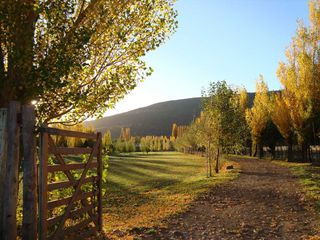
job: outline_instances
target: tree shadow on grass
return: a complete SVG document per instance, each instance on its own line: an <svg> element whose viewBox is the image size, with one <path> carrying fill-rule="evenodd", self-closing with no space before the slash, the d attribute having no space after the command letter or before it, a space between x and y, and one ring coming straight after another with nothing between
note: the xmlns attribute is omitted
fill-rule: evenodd
<svg viewBox="0 0 320 240"><path fill-rule="evenodd" d="M180 182L172 177L172 173L169 169L165 173L165 175L157 176L143 172L135 170L129 167L124 167L120 169L119 168L115 168L111 171L108 173L113 176L115 176L118 180L122 179L126 182L132 187L137 186L143 187L145 189L149 188L152 189L158 188L162 186L163 187L174 184Z"/></svg>
<svg viewBox="0 0 320 240"><path fill-rule="evenodd" d="M109 161L109 165L111 164L115 164L119 163L132 166L139 166L144 167L151 164L152 165L163 165L163 168L167 168L171 166L177 167L181 166L182 167L192 167L197 166L197 164L183 163L174 161L162 160L161 159L147 160L143 159L135 158L129 161L126 159L116 158L118 159L110 159ZM158 166L153 166L158 169L160 167Z"/></svg>
<svg viewBox="0 0 320 240"><path fill-rule="evenodd" d="M136 153L122 153L118 154L110 157L119 158L148 158L156 156L162 156L165 154L159 153L152 153L146 154L138 153L134 154Z"/></svg>
<svg viewBox="0 0 320 240"><path fill-rule="evenodd" d="M107 190L104 196L103 195L103 200L104 212L106 212L111 208L115 207L121 211L121 207L126 206L129 204L140 205L141 205L151 200L147 198L147 196L139 192L131 190L131 189L113 181L109 180L105 186L104 186Z"/></svg>
<svg viewBox="0 0 320 240"><path fill-rule="evenodd" d="M146 203L155 202L155 199L159 196L156 194L145 194L149 191L152 190L152 191L161 189L178 183L181 181L162 177L158 177L152 179L142 180L138 180L137 183L138 186L144 186L146 189L138 189L134 187L129 187L111 180L108 180L104 187L107 189L106 193L103 199L105 208L115 207L120 209L116 211L121 211L121 207L126 206L131 206L138 207Z"/></svg>

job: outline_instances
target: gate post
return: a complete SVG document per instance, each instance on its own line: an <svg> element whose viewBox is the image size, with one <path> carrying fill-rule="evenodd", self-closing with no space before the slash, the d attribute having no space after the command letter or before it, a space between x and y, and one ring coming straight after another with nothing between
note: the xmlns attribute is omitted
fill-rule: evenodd
<svg viewBox="0 0 320 240"><path fill-rule="evenodd" d="M0 198L3 199L4 195L3 196L5 186L4 184L6 172L7 148L7 108L0 108ZM3 201L4 200L0 201L0 239L4 238L3 237L4 232L3 219L4 218L3 211L4 210L3 205L4 205Z"/></svg>
<svg viewBox="0 0 320 240"><path fill-rule="evenodd" d="M18 180L19 153L20 151L20 127L18 121L19 119L18 114L20 114L20 103L14 101L9 104L8 118L7 125L8 123L7 140L8 138L7 149L6 176L5 180L4 199L3 224L4 230L3 228L4 233L3 240L16 240L17 235L16 212L17 202Z"/></svg>
<svg viewBox="0 0 320 240"><path fill-rule="evenodd" d="M102 155L102 136L100 132L97 133L97 138L98 150L97 154L98 170L97 174L98 176L98 230L101 232L103 228L102 208L102 174L103 170Z"/></svg>
<svg viewBox="0 0 320 240"><path fill-rule="evenodd" d="M38 203L39 209L39 239L41 240L45 240L47 237L47 207L48 197L47 186L48 168L47 170L48 164L48 133L45 131L41 131L40 134L40 165L39 172L40 170L39 185L39 205Z"/></svg>
<svg viewBox="0 0 320 240"><path fill-rule="evenodd" d="M30 105L22 106L22 128L23 150L23 160L22 164L23 168L23 215L22 236L23 240L33 240L37 239L37 186L36 161L35 154L36 150L35 135L34 131L35 129L35 110L34 106Z"/></svg>

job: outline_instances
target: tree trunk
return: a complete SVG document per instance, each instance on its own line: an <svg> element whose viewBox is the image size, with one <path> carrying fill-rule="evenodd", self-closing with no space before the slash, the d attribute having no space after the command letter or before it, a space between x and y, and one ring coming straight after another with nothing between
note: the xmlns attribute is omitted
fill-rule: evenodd
<svg viewBox="0 0 320 240"><path fill-rule="evenodd" d="M308 144L305 142L304 141L301 145L302 155L302 162L307 162L309 161L308 156Z"/></svg>
<svg viewBox="0 0 320 240"><path fill-rule="evenodd" d="M216 164L215 169L216 173L219 173L219 154L220 156L219 147L217 151Z"/></svg>
<svg viewBox="0 0 320 240"><path fill-rule="evenodd" d="M33 73L33 53L35 25L37 16L35 7L36 1L34 0L22 0L9 4L5 5L5 8L9 8L12 10L7 14L8 22L9 20L8 30L11 34L8 38L9 45L7 50L8 54L7 65L7 74L0 77L3 82L1 83L0 94L0 106L2 107L7 105L12 100L18 101L25 103L32 99L38 89L35 84L35 79L31 79L34 77ZM1 51L0 56L4 54ZM26 89L31 89L30 91L26 91ZM0 61L4 61L3 57Z"/></svg>
<svg viewBox="0 0 320 240"><path fill-rule="evenodd" d="M257 143L257 155L259 159L262 159L263 157L263 143L262 145L259 141L259 143Z"/></svg>
<svg viewBox="0 0 320 240"><path fill-rule="evenodd" d="M275 145L271 145L273 146L270 146L271 151L272 159L275 159Z"/></svg>
<svg viewBox="0 0 320 240"><path fill-rule="evenodd" d="M308 156L309 162L313 162L312 154L312 150L310 146L308 148Z"/></svg>
<svg viewBox="0 0 320 240"><path fill-rule="evenodd" d="M288 141L288 162L293 162L293 146L292 141Z"/></svg>
<svg viewBox="0 0 320 240"><path fill-rule="evenodd" d="M258 152L258 145L255 143L253 143L252 146L253 151L252 152L252 156L255 157L257 156Z"/></svg>
<svg viewBox="0 0 320 240"><path fill-rule="evenodd" d="M5 190L4 180L5 182L6 168L7 148L7 109L1 108L0 111L0 200L0 239L3 239L4 230L3 227L3 200L4 198L3 193L4 188Z"/></svg>
<svg viewBox="0 0 320 240"><path fill-rule="evenodd" d="M207 153L207 157L206 155L207 159L206 164L206 173L207 177L211 176L209 174L209 164L210 166L209 161L209 156Z"/></svg>
<svg viewBox="0 0 320 240"><path fill-rule="evenodd" d="M213 173L212 175L212 157L210 153L209 164L209 177L212 177Z"/></svg>
<svg viewBox="0 0 320 240"><path fill-rule="evenodd" d="M212 177L212 155L210 149L211 149L211 145L210 141L208 141L207 152L207 177Z"/></svg>

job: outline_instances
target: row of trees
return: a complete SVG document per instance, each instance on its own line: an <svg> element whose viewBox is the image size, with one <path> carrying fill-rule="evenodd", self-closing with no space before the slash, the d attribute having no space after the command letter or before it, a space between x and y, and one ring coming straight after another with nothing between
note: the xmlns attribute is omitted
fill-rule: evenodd
<svg viewBox="0 0 320 240"><path fill-rule="evenodd" d="M319 1L311 0L309 3L309 16L310 24L307 28L302 21L299 22L296 33L292 40L290 47L286 51L287 62L280 62L277 72L282 88L280 92L270 95L267 94L267 86L262 81L257 87L257 91L259 100L255 101L253 109L247 113L248 121L252 130L253 140L259 144L261 136L270 123L275 124L288 146L288 159L292 161L292 145L297 144L301 146L303 160L310 161L311 157L308 150L310 145L314 145L319 143L320 126L320 31L320 10Z"/></svg>
<svg viewBox="0 0 320 240"><path fill-rule="evenodd" d="M153 152L162 151L170 151L174 150L174 143L175 137L158 136L132 137L128 138L128 136L122 133L130 133L130 128L125 128L121 133L120 137L116 140L112 140L110 131L106 131L103 136L102 140L102 144L104 152L108 154L113 154L117 152L119 153L140 151L147 153L151 151Z"/></svg>
<svg viewBox="0 0 320 240"><path fill-rule="evenodd" d="M309 0L310 26L305 26L302 21L299 22L296 34L292 39L292 43L286 52L287 62L280 62L277 75L282 85L282 90L270 93L262 75L258 79L256 85L256 92L252 108L248 107L248 95L245 89L233 89L224 82L212 83L208 89L203 95L203 112L200 117L189 126L182 136L178 137L177 142L181 149L205 149L208 157L208 166L212 162L213 154L218 161L219 153L240 152L248 146L252 155L263 157L263 146L268 146L274 156L275 144L285 142L288 146L288 161L293 160L292 146L295 144L301 146L301 160L306 161L311 161L310 146L319 144L320 128L320 11L319 1Z"/></svg>
<svg viewBox="0 0 320 240"><path fill-rule="evenodd" d="M130 152L141 151L147 153L151 151L153 152L164 151L173 151L175 148L175 137L159 136L132 137L130 133L130 128L122 128L119 139L113 140L110 130L108 130L103 134L102 139L102 146L104 153L109 154ZM91 146L94 142L80 138L76 138L60 136L54 136L54 141L58 146L69 147L82 147ZM74 131L93 133L95 132L94 128L90 126L86 126L82 124L78 124L73 126L67 126L60 124L56 124L55 127L62 129Z"/></svg>
<svg viewBox="0 0 320 240"><path fill-rule="evenodd" d="M174 150L174 144L175 138L173 137L167 138L169 137L163 136L145 136L147 137L142 137L140 140L140 150L147 153L150 151L154 152L161 151L170 151Z"/></svg>
<svg viewBox="0 0 320 240"><path fill-rule="evenodd" d="M187 128L189 126L183 125L178 125L175 123L173 123L172 126L172 132L171 136L175 138L175 140L178 136L182 136L184 132Z"/></svg>
<svg viewBox="0 0 320 240"><path fill-rule="evenodd" d="M119 153L126 152L135 152L137 148L136 138L132 137L129 139L124 139L126 140L120 139L120 138L114 141L113 145L110 145L109 148L110 149L109 153L112 154L115 152L121 152Z"/></svg>

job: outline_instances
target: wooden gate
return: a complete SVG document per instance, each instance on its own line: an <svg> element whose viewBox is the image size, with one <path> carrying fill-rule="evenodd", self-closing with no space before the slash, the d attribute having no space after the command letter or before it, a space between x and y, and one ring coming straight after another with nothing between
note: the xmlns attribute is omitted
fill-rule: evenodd
<svg viewBox="0 0 320 240"><path fill-rule="evenodd" d="M102 172L101 137L100 133L94 134L70 131L51 128L40 128L40 156L39 179L39 240L50 239L52 240L77 237L81 239L85 237L91 236L102 230L102 195L101 188ZM56 145L55 140L58 136L62 137L86 139L91 141L91 146L84 148L75 147L71 148L62 147Z"/></svg>

